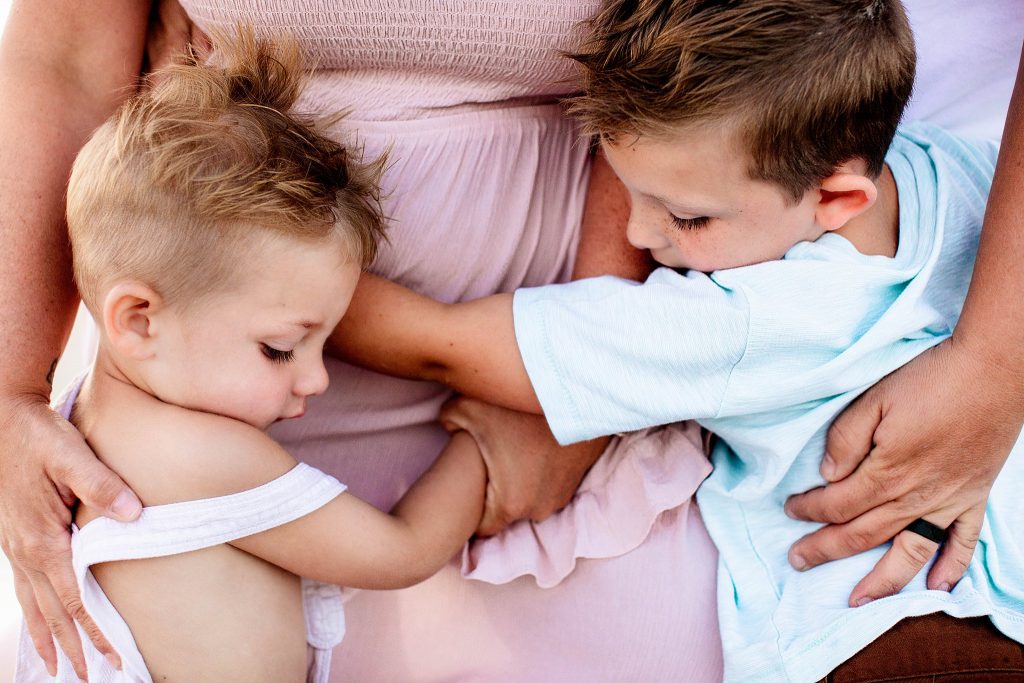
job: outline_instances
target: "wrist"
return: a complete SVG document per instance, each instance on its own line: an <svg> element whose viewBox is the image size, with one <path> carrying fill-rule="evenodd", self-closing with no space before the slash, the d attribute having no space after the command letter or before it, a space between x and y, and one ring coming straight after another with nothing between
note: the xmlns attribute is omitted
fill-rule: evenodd
<svg viewBox="0 0 1024 683"><path fill-rule="evenodd" d="M969 335L955 333L951 338L933 351L942 353L944 360L940 366L942 372L959 384L958 392L963 392L967 405L973 405L978 412L973 420L1008 425L1013 422L1018 429L1024 421L1024 364L999 343L993 343L991 339L974 338Z"/></svg>

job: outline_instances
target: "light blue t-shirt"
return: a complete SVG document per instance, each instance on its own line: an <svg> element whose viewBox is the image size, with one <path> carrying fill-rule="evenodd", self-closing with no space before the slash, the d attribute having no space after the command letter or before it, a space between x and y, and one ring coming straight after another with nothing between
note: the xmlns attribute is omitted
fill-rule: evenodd
<svg viewBox="0 0 1024 683"><path fill-rule="evenodd" d="M1024 448L1018 443L993 490L978 549L965 576L951 594L926 590L924 570L900 594L854 609L846 607L850 592L882 556L884 547L800 573L787 563L788 547L819 525L790 520L782 510L787 497L823 484L819 471L827 428L841 410L879 379L952 334L968 289L997 151L996 144L968 144L930 125L901 128L886 158L899 192L900 243L895 258L862 255L844 238L833 233L795 246L780 260L707 274L658 269L642 284L609 277L517 291L514 306L516 335L529 375L554 433L564 443L694 418L720 437L711 457L715 470L697 493L703 518L720 552L718 598L727 680L817 681L903 618L942 610L956 617L987 615L1007 636L1024 643L1024 495ZM949 425L949 429L970 429L970 424Z"/></svg>

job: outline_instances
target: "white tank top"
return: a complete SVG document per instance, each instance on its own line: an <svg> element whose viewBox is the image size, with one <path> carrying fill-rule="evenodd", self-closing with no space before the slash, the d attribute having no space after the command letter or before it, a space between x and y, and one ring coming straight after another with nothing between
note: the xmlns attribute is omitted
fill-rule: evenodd
<svg viewBox="0 0 1024 683"><path fill-rule="evenodd" d="M86 610L121 657L122 671L114 670L79 627L90 683L153 683L130 630L97 583L89 568L98 563L173 555L218 545L282 525L319 509L346 489L338 480L302 462L284 475L257 488L226 496L144 508L138 521L124 524L101 516L80 529L72 526L72 548L73 566ZM302 591L308 644L311 652L307 682L320 683L327 681L332 648L340 643L346 631L340 587L302 579ZM20 683L41 681L78 682L68 657L57 646L58 668L56 679L49 677L23 625L14 680ZM64 418L68 418L85 376L72 383L55 405Z"/></svg>

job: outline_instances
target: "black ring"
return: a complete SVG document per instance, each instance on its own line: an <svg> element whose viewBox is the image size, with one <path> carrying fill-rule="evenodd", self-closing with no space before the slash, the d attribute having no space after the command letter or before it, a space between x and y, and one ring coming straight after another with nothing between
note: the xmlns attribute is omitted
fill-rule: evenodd
<svg viewBox="0 0 1024 683"><path fill-rule="evenodd" d="M943 543L946 539L948 535L948 530L938 526L921 518L918 518L905 527L904 531L909 531L917 534L929 540L939 544Z"/></svg>

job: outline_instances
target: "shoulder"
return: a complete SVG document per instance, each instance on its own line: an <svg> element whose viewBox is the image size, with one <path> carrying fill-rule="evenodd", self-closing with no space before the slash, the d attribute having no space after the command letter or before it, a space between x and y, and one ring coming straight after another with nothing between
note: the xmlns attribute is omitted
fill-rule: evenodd
<svg viewBox="0 0 1024 683"><path fill-rule="evenodd" d="M98 455L121 476L148 506L229 495L257 487L282 475L295 466L296 460L265 433L249 425L227 417L164 405L158 409L141 411L132 417L140 429L122 430L108 448L97 448Z"/></svg>

